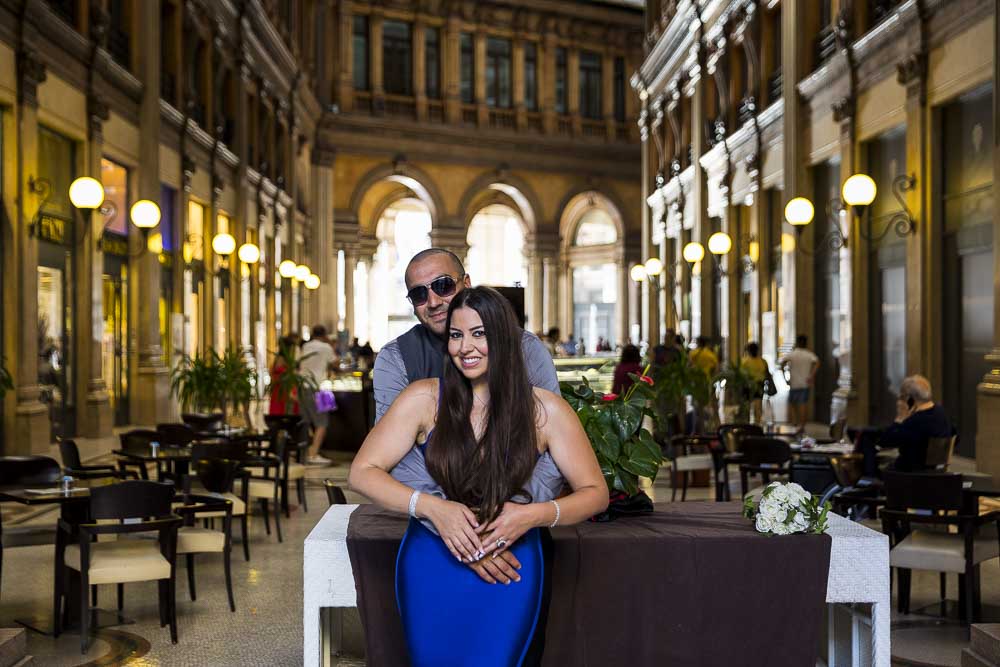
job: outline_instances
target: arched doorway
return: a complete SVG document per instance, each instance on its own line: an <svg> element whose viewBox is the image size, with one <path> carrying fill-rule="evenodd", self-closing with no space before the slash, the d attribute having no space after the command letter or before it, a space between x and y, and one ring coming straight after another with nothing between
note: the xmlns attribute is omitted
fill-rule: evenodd
<svg viewBox="0 0 1000 667"><path fill-rule="evenodd" d="M618 303L619 266L616 260L616 250L619 239L618 230L609 213L602 208L592 207L580 217L572 243L571 255L572 331L578 341L583 339L586 351L594 352L601 340L609 342L611 347L624 342L617 325L617 309L626 305Z"/></svg>
<svg viewBox="0 0 1000 667"><path fill-rule="evenodd" d="M359 294L368 294L367 308L359 308L356 316L358 336L361 340L367 339L374 348L378 349L412 327L417 321L413 314L411 305L407 299L404 275L407 264L417 252L430 247L431 212L419 198L407 197L390 204L382 213L376 225L377 249L368 275L355 274L355 288ZM357 271L364 273L363 264Z"/></svg>

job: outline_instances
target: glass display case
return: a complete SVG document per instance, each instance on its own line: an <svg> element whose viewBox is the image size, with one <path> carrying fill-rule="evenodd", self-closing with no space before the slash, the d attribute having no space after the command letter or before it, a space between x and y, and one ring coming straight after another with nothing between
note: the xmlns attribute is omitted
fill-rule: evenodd
<svg viewBox="0 0 1000 667"><path fill-rule="evenodd" d="M613 380L614 370L618 359L612 355L592 355L579 357L558 357L553 360L556 368L557 377L560 382L580 383L585 376L594 390L599 392L606 393L611 391Z"/></svg>

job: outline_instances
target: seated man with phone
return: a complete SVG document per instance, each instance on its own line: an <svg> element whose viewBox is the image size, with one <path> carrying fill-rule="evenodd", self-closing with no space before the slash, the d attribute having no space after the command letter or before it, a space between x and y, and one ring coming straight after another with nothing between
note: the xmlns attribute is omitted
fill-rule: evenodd
<svg viewBox="0 0 1000 667"><path fill-rule="evenodd" d="M955 430L944 409L932 400L931 384L922 375L911 375L902 380L896 405L897 415L893 424L883 429L862 432L858 447L864 455L865 476L877 475L877 454L879 450L898 449L899 453L891 468L903 472L915 472L927 469L927 453L929 438L950 437L955 434Z"/></svg>

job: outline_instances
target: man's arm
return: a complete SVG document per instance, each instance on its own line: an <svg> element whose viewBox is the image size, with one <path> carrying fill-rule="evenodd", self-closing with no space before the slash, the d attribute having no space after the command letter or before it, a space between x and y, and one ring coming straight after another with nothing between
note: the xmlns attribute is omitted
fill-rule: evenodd
<svg viewBox="0 0 1000 667"><path fill-rule="evenodd" d="M409 385L404 362L397 341L393 340L385 345L380 351L375 360L373 372L374 395L376 406L376 423L382 418L396 398Z"/></svg>
<svg viewBox="0 0 1000 667"><path fill-rule="evenodd" d="M560 393L555 367L551 356L536 335L526 331L522 331L522 347L525 364L529 380L532 385L551 391L556 394Z"/></svg>

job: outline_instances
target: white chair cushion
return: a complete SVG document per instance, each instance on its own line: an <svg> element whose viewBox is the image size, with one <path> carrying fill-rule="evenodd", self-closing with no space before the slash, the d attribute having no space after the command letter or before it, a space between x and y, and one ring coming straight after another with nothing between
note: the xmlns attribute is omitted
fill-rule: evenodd
<svg viewBox="0 0 1000 667"><path fill-rule="evenodd" d="M233 502L232 511L232 517L244 515L247 511L244 503L240 497L232 493L225 493L220 496ZM214 518L225 517L225 511L221 510L212 512L197 512L195 519ZM221 494L214 494L205 492L204 495L218 496Z"/></svg>
<svg viewBox="0 0 1000 667"><path fill-rule="evenodd" d="M288 479L294 481L305 477L306 466L299 463L291 462L288 467Z"/></svg>
<svg viewBox="0 0 1000 667"><path fill-rule="evenodd" d="M124 583L165 579L170 577L170 564L160 552L158 541L148 540L121 540L113 542L100 542L91 544L90 568L88 573L90 584ZM64 558L67 567L80 571L80 545L67 545Z"/></svg>
<svg viewBox="0 0 1000 667"><path fill-rule="evenodd" d="M691 454L677 457L675 464L677 471L706 470L710 470L714 469L714 462L711 454Z"/></svg>
<svg viewBox="0 0 1000 667"><path fill-rule="evenodd" d="M248 493L249 498L260 498L273 499L275 495L275 483L272 481L250 479Z"/></svg>
<svg viewBox="0 0 1000 667"><path fill-rule="evenodd" d="M900 568L956 573L965 573L964 545L964 538L960 535L924 530L915 530L890 551L890 566ZM985 530L974 540L973 555L973 563L977 564L998 557L1000 553L997 536L995 530Z"/></svg>
<svg viewBox="0 0 1000 667"><path fill-rule="evenodd" d="M221 531L191 526L185 526L178 529L177 554L223 552L225 544L225 536Z"/></svg>

